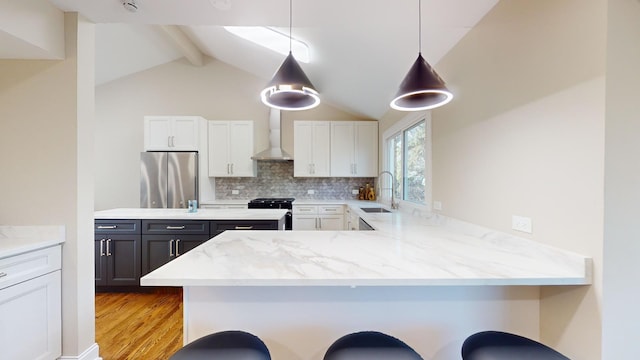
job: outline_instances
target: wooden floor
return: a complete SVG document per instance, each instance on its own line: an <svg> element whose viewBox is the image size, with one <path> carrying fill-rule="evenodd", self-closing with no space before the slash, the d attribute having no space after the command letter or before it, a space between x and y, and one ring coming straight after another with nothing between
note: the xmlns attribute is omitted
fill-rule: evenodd
<svg viewBox="0 0 640 360"><path fill-rule="evenodd" d="M122 360L129 359L152 360L165 360L182 347L183 340L182 329L183 320L182 307L182 292L175 289L157 291L153 293L97 293L95 297L96 325L96 340L98 344L101 357L105 360Z"/></svg>

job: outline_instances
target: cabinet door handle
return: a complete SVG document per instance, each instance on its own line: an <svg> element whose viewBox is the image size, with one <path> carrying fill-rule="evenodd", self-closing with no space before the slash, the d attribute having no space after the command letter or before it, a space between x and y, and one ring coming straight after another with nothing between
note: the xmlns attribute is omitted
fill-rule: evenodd
<svg viewBox="0 0 640 360"><path fill-rule="evenodd" d="M354 171L353 173L354 175L357 174L357 164L353 164Z"/></svg>
<svg viewBox="0 0 640 360"><path fill-rule="evenodd" d="M112 255L110 251L110 245L111 239L107 239L106 242L106 248L107 254L105 255L110 256Z"/></svg>
<svg viewBox="0 0 640 360"><path fill-rule="evenodd" d="M117 225L100 225L96 228L101 229L116 229L117 227Z"/></svg>
<svg viewBox="0 0 640 360"><path fill-rule="evenodd" d="M104 245L105 239L101 239L100 242L100 257L105 256L104 247Z"/></svg>
<svg viewBox="0 0 640 360"><path fill-rule="evenodd" d="M181 230L185 229L185 226L166 226L166 229L169 230Z"/></svg>
<svg viewBox="0 0 640 360"><path fill-rule="evenodd" d="M179 245L180 239L177 239L175 243L175 255L176 257L180 256L179 249Z"/></svg>
<svg viewBox="0 0 640 360"><path fill-rule="evenodd" d="M234 164L233 163L229 164L231 165L231 173L233 176L234 170Z"/></svg>
<svg viewBox="0 0 640 360"><path fill-rule="evenodd" d="M169 243L169 255L170 257L174 256L173 247L174 241L172 238Z"/></svg>
<svg viewBox="0 0 640 360"><path fill-rule="evenodd" d="M171 137L171 147L175 147L175 136L171 136L170 139Z"/></svg>
<svg viewBox="0 0 640 360"><path fill-rule="evenodd" d="M319 229L322 229L322 221L321 223L322 218L317 219L319 220Z"/></svg>
<svg viewBox="0 0 640 360"><path fill-rule="evenodd" d="M252 230L253 228L253 226L235 226L235 230Z"/></svg>
<svg viewBox="0 0 640 360"><path fill-rule="evenodd" d="M4 272L0 272L0 278L6 277L8 274Z"/></svg>
<svg viewBox="0 0 640 360"><path fill-rule="evenodd" d="M171 136L168 136L167 141L167 147L171 147Z"/></svg>

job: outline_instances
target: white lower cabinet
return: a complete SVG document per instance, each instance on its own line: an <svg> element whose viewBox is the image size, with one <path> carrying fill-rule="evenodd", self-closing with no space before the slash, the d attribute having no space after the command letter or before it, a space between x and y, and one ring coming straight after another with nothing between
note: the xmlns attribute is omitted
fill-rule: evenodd
<svg viewBox="0 0 640 360"><path fill-rule="evenodd" d="M293 205L293 230L344 230L344 207L341 205Z"/></svg>
<svg viewBox="0 0 640 360"><path fill-rule="evenodd" d="M0 320L0 340L1 358L11 359L46 360L59 358L61 354L61 265L60 246L54 247L0 259Z"/></svg>

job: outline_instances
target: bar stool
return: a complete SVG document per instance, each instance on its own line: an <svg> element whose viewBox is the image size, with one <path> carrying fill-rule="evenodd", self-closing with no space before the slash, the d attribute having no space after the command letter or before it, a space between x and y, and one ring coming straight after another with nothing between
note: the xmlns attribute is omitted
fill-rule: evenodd
<svg viewBox="0 0 640 360"><path fill-rule="evenodd" d="M366 331L348 334L335 341L328 349L324 356L323 360L423 360L419 354L404 342L392 336L376 331Z"/></svg>
<svg viewBox="0 0 640 360"><path fill-rule="evenodd" d="M570 360L570 359L551 348L545 345L531 339L510 333L495 331L484 331L469 336L464 342L462 346L462 360L511 360L524 359L547 360Z"/></svg>
<svg viewBox="0 0 640 360"><path fill-rule="evenodd" d="M169 360L270 360L271 356L264 342L256 336L247 332L246 331L226 331L210 334L196 340L186 345L169 358Z"/></svg>

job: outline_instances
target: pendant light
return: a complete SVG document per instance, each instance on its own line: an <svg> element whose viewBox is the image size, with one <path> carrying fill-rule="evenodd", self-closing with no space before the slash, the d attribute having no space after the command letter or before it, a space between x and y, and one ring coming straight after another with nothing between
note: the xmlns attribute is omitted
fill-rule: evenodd
<svg viewBox="0 0 640 360"><path fill-rule="evenodd" d="M444 105L451 101L453 97L452 93L447 89L444 82L431 66L430 66L422 56L421 51L422 36L421 31L421 1L419 0L419 53L418 57L403 80L395 97L389 105L394 109L402 111L419 111L431 109Z"/></svg>
<svg viewBox="0 0 640 360"><path fill-rule="evenodd" d="M261 98L263 103L270 107L282 110L305 110L313 108L319 105L320 99L316 90L294 57L291 50L292 8L292 0L290 0L290 22L289 31L290 49L288 55L267 86L261 93Z"/></svg>

